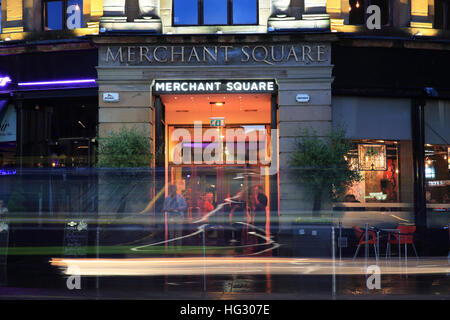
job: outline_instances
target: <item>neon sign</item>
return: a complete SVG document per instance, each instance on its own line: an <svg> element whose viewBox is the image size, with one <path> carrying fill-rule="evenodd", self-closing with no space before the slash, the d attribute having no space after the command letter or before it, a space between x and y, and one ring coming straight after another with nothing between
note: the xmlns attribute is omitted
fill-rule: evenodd
<svg viewBox="0 0 450 320"><path fill-rule="evenodd" d="M210 93L271 93L276 91L276 83L272 80L235 80L225 81L217 80L215 81L156 81L153 87L153 91L160 94L165 93Z"/></svg>
<svg viewBox="0 0 450 320"><path fill-rule="evenodd" d="M11 81L10 77L0 77L0 87L5 87L8 83L12 82Z"/></svg>
<svg viewBox="0 0 450 320"><path fill-rule="evenodd" d="M10 175L14 175L16 174L16 170L14 169L15 170L10 170L0 169L0 175L3 176Z"/></svg>
<svg viewBox="0 0 450 320"><path fill-rule="evenodd" d="M97 81L94 79L76 79L72 80L62 80L48 81L30 82L26 82L18 83L19 86L36 86L57 85L68 85L79 84L94 83Z"/></svg>

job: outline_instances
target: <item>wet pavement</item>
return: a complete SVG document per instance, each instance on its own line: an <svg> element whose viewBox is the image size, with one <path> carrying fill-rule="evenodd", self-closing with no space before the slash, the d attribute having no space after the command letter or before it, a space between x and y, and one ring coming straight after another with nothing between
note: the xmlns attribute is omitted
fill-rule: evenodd
<svg viewBox="0 0 450 320"><path fill-rule="evenodd" d="M0 291L0 299L179 299L214 299L250 300L279 299L288 300L299 299L450 299L450 267L446 258L422 258L400 263L396 261L377 261L381 271L380 278L380 289L367 287L367 267L377 265L375 260L358 259L354 262L350 259L339 262L328 259L258 258L237 258L233 259L213 258L165 258L143 259L55 259L44 264L28 264L25 260L3 270L2 284ZM80 274L80 289L69 289L67 283L69 278Z"/></svg>

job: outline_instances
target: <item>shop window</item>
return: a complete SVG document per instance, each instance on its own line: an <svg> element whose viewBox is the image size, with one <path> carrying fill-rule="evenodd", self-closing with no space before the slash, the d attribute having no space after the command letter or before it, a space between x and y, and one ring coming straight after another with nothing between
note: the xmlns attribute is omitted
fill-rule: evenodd
<svg viewBox="0 0 450 320"><path fill-rule="evenodd" d="M173 19L174 25L249 25L258 23L258 0L173 0Z"/></svg>
<svg viewBox="0 0 450 320"><path fill-rule="evenodd" d="M367 8L372 5L376 5L380 8L381 14L381 25L388 25L390 22L390 0L349 0L349 25L365 25L367 16L366 17Z"/></svg>
<svg viewBox="0 0 450 320"><path fill-rule="evenodd" d="M43 26L44 30L53 30L74 29L82 27L82 7L83 3L82 0L44 0L42 8L43 8Z"/></svg>
<svg viewBox="0 0 450 320"><path fill-rule="evenodd" d="M435 145L427 144L425 148L425 167L426 189L426 198L428 203L433 204L450 204L450 164L449 160L450 150L450 146L446 145Z"/></svg>
<svg viewBox="0 0 450 320"><path fill-rule="evenodd" d="M355 141L353 150L348 154L347 159L354 170L359 170L363 180L359 182L354 183L347 191L343 201L347 202L346 199L353 199L349 202L372 203L393 203L400 202L400 194L399 167L400 163L399 154L399 143L396 141L365 140L367 141Z"/></svg>
<svg viewBox="0 0 450 320"><path fill-rule="evenodd" d="M446 30L450 29L450 4L448 0L436 0L435 2L434 27L437 29L446 29Z"/></svg>

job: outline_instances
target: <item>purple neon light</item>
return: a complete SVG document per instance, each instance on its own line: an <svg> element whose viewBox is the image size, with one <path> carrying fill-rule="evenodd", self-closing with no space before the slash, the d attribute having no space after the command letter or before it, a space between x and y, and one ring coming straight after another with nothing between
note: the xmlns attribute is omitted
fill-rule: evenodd
<svg viewBox="0 0 450 320"><path fill-rule="evenodd" d="M4 87L5 86L10 82L11 82L11 81L10 77L0 77L0 87Z"/></svg>
<svg viewBox="0 0 450 320"><path fill-rule="evenodd" d="M19 86L32 86L51 85L56 85L75 84L90 83L94 83L97 81L94 79L76 79L74 80L66 80L48 81L32 82L28 82L18 83Z"/></svg>

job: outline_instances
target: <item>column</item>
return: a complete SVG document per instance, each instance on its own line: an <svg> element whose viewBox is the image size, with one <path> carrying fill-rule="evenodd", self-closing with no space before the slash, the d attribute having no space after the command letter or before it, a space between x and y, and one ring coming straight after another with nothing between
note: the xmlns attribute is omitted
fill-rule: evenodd
<svg viewBox="0 0 450 320"><path fill-rule="evenodd" d="M127 18L125 15L125 6L126 0L103 0L103 17L101 18L101 22L126 22Z"/></svg>
<svg viewBox="0 0 450 320"><path fill-rule="evenodd" d="M302 20L307 20L313 22L314 24L313 28L329 27L330 16L327 13L327 0L304 0L304 12L305 12L302 16Z"/></svg>

